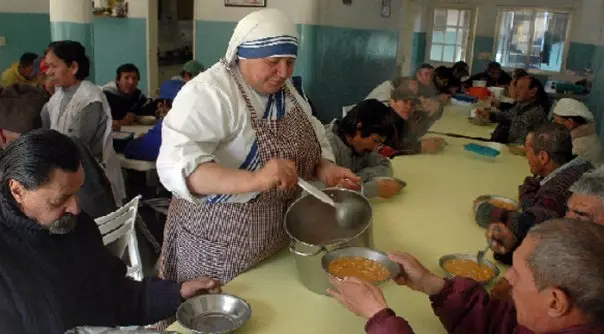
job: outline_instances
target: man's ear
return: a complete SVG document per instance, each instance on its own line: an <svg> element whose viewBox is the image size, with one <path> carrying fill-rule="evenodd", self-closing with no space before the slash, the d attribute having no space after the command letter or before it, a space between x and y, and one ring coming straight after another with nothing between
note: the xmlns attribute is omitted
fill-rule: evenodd
<svg viewBox="0 0 604 334"><path fill-rule="evenodd" d="M9 188L12 195L17 203L21 204L24 202L24 198L26 189L25 188L20 182L13 179L9 179Z"/></svg>

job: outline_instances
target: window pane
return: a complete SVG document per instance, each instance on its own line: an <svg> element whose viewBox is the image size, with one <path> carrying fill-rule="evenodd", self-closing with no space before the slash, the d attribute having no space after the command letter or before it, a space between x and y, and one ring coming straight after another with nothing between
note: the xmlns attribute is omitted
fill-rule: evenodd
<svg viewBox="0 0 604 334"><path fill-rule="evenodd" d="M548 71L560 71L562 68L562 63L567 29L569 21L569 15L565 13L537 12L533 37L533 50L530 65L530 67Z"/></svg>
<svg viewBox="0 0 604 334"><path fill-rule="evenodd" d="M461 10L460 12L460 16L459 23L460 21L460 26L466 27L469 26L469 19L470 15L469 14L469 10Z"/></svg>
<svg viewBox="0 0 604 334"><path fill-rule="evenodd" d="M447 12L447 25L450 26L457 26L458 24L459 10L457 10L449 9Z"/></svg>
<svg viewBox="0 0 604 334"><path fill-rule="evenodd" d="M456 35L457 29L453 28L448 28L446 29L445 38L445 43L448 44L453 44L457 43L457 39Z"/></svg>
<svg viewBox="0 0 604 334"><path fill-rule="evenodd" d="M434 16L434 26L437 27L442 27L446 26L447 18L447 13L446 9L435 9Z"/></svg>
<svg viewBox="0 0 604 334"><path fill-rule="evenodd" d="M444 41L444 32L440 31L433 31L432 42L433 43L443 43Z"/></svg>
<svg viewBox="0 0 604 334"><path fill-rule="evenodd" d="M462 60L462 49L463 51L462 47L457 47L456 50L455 54L455 58L454 61L457 62Z"/></svg>
<svg viewBox="0 0 604 334"><path fill-rule="evenodd" d="M442 61L442 54L443 46L441 45L434 45L434 43L431 47L430 58L431 60L436 61Z"/></svg>
<svg viewBox="0 0 604 334"><path fill-rule="evenodd" d="M463 42L464 36L465 34L463 29L458 29L457 32L457 38L456 43L460 45L461 45L465 44Z"/></svg>
<svg viewBox="0 0 604 334"><path fill-rule="evenodd" d="M455 58L455 46L453 46L445 45L443 51L443 56L442 61L449 62L453 62Z"/></svg>
<svg viewBox="0 0 604 334"><path fill-rule="evenodd" d="M530 35L533 14L532 10L525 10L506 11L502 12L499 31L496 56L496 60L506 67L524 67L525 65L530 47L531 36Z"/></svg>

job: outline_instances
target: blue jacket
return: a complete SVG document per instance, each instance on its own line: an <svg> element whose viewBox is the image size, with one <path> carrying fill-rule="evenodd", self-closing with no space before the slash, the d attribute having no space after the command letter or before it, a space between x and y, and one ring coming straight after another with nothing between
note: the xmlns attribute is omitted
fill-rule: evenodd
<svg viewBox="0 0 604 334"><path fill-rule="evenodd" d="M157 159L162 141L161 132L163 120L158 122L144 135L131 141L126 147L124 151L126 158L139 160L154 161Z"/></svg>

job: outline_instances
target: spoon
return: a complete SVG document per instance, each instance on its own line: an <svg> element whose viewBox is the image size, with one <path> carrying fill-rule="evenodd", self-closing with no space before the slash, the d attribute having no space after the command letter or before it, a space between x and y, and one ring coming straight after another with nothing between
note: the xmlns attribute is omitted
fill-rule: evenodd
<svg viewBox="0 0 604 334"><path fill-rule="evenodd" d="M490 240L487 245L484 249L485 250L478 251L477 256L477 262L479 265L483 264L484 258L484 257L489 250L490 248Z"/></svg>
<svg viewBox="0 0 604 334"><path fill-rule="evenodd" d="M354 226L351 224L355 221L355 217L359 214L357 207L354 202L347 200L340 202L335 202L333 199L310 183L298 177L298 185L306 191L311 195L323 202L335 208L336 218L337 221L340 226L349 228Z"/></svg>

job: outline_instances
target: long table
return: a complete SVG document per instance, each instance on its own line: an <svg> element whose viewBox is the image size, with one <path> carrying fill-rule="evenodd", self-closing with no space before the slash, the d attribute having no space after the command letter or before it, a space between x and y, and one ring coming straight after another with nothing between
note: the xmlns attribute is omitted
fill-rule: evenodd
<svg viewBox="0 0 604 334"><path fill-rule="evenodd" d="M413 253L428 269L444 275L438 264L439 257L453 253L475 253L485 247L484 230L476 225L473 218L472 201L478 196L484 194L498 194L511 197L517 197L517 187L529 172L527 162L523 157L515 156L504 150L500 156L491 161L476 157L464 151L463 146L470 140L455 138L445 138L449 144L442 154L396 157L393 162L395 176L408 182L408 187L400 194L390 200L372 199L373 210L374 238L376 248L384 251L397 250ZM239 276L223 288L226 293L237 295L247 300L252 306L252 318L237 332L242 334L263 333L348 333L364 333L365 320L350 313L331 298L315 294L307 290L298 280L293 258L285 249L251 270ZM446 332L432 311L428 297L390 282L382 286L389 305L401 316L405 317L417 334L437 334ZM475 136L488 137L493 126L472 126L467 119L468 107L450 106L445 108L444 116L432 127L434 131L451 132ZM189 333L176 323L169 329L182 333Z"/></svg>

